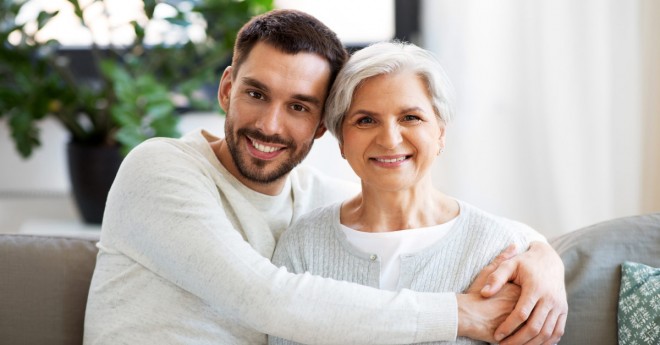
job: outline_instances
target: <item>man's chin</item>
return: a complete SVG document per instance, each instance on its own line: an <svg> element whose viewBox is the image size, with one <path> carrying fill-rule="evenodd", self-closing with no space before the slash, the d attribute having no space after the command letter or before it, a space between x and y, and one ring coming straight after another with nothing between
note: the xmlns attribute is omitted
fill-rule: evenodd
<svg viewBox="0 0 660 345"><path fill-rule="evenodd" d="M246 179L252 182L264 185L276 182L286 177L295 166L288 162L280 163L272 161L266 161L250 157L249 162L245 164L238 164L238 169L241 175Z"/></svg>

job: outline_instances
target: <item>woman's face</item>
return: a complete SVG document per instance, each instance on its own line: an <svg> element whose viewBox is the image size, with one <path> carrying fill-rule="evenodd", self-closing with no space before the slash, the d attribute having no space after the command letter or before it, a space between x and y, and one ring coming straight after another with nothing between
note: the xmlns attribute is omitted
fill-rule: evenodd
<svg viewBox="0 0 660 345"><path fill-rule="evenodd" d="M361 179L364 185L391 191L395 191L413 187L420 181L428 177L428 172L439 151L444 145L444 124L435 115L426 86L422 79L412 72L398 72L391 74L380 75L365 80L354 93L353 100L342 125L343 142L341 149L350 165Z"/></svg>

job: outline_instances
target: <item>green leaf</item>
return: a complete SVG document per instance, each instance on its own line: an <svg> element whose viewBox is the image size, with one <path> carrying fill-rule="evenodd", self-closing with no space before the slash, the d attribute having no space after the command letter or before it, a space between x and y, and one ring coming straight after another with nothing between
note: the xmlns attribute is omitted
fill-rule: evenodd
<svg viewBox="0 0 660 345"><path fill-rule="evenodd" d="M30 113L25 111L23 112L17 112L12 115L9 122L16 147L20 154L25 158L29 157L32 153L34 147L40 146L39 135L39 131L36 127Z"/></svg>
<svg viewBox="0 0 660 345"><path fill-rule="evenodd" d="M38 30L40 30L54 17L59 13L59 9L58 11L50 12L41 11L38 15L37 20L38 26Z"/></svg>
<svg viewBox="0 0 660 345"><path fill-rule="evenodd" d="M142 142L147 139L138 131L138 127L123 127L117 132L116 137L117 141L122 144L122 153L126 155L129 151Z"/></svg>
<svg viewBox="0 0 660 345"><path fill-rule="evenodd" d="M153 17L154 12L157 5L157 1L153 0L144 0L144 8L145 14L147 17L147 18L151 20Z"/></svg>
<svg viewBox="0 0 660 345"><path fill-rule="evenodd" d="M164 18L165 20L171 24L186 27L188 26L192 23L186 19L182 17L170 17L168 18Z"/></svg>
<svg viewBox="0 0 660 345"><path fill-rule="evenodd" d="M164 118L170 117L173 115L174 109L173 105L170 103L165 104L161 104L150 107L146 114L148 118L152 119L153 121Z"/></svg>
<svg viewBox="0 0 660 345"><path fill-rule="evenodd" d="M137 21L131 21L130 23L133 27L138 42L143 42L145 35L145 31L144 27L140 25Z"/></svg>
<svg viewBox="0 0 660 345"><path fill-rule="evenodd" d="M78 18L82 21L84 21L84 18L83 9L82 9L78 0L67 0L73 5L74 9L74 12Z"/></svg>

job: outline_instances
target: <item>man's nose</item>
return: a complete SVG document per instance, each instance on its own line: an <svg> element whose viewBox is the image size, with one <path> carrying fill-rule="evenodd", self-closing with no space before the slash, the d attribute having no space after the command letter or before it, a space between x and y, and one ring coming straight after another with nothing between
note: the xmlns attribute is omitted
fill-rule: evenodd
<svg viewBox="0 0 660 345"><path fill-rule="evenodd" d="M403 141L401 133L401 128L397 123L387 122L382 126L381 125L380 131L377 137L377 144L387 149L394 149Z"/></svg>
<svg viewBox="0 0 660 345"><path fill-rule="evenodd" d="M270 135L279 133L281 130L281 126L283 113L280 106L276 104L272 104L267 107L265 112L261 114L256 123L255 126L259 129L265 134Z"/></svg>

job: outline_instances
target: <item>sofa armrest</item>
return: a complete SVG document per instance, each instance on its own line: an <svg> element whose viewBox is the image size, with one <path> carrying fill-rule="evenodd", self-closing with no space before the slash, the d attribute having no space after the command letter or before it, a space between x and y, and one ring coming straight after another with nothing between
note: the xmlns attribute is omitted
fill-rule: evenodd
<svg viewBox="0 0 660 345"><path fill-rule="evenodd" d="M0 234L0 339L6 344L82 344L85 309L89 287L95 265L97 250L95 244L97 240L89 239L37 236L14 234Z"/></svg>
<svg viewBox="0 0 660 345"><path fill-rule="evenodd" d="M550 241L551 245L557 250L565 266L565 277L569 309L565 332L561 344L593 344L614 345L618 344L617 333L617 315L619 290L621 275L621 264L625 261L633 261L660 268L660 214L653 214L620 218L596 224L589 227L566 234Z"/></svg>

